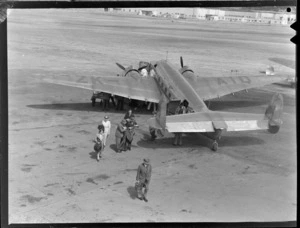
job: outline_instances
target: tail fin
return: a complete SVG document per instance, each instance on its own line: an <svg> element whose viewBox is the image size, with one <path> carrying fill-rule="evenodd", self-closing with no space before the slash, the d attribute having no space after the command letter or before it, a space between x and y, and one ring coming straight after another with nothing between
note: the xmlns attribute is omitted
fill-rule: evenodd
<svg viewBox="0 0 300 228"><path fill-rule="evenodd" d="M278 132L282 123L282 119L281 118L283 110L283 97L281 94L277 93L275 94L274 94L269 105L266 110L265 115L266 118L269 119L269 128L268 130L269 132L274 134Z"/></svg>
<svg viewBox="0 0 300 228"><path fill-rule="evenodd" d="M159 103L158 106L158 112L156 118L156 119L162 128L164 130L165 130L166 122L167 105L167 98L164 96L162 96L162 98Z"/></svg>
<svg viewBox="0 0 300 228"><path fill-rule="evenodd" d="M162 98L159 103L158 106L158 111L156 117L155 117L148 119L147 124L151 127L153 128L162 130L163 133L165 130L166 125L166 121L167 103L167 98L164 96L162 96Z"/></svg>

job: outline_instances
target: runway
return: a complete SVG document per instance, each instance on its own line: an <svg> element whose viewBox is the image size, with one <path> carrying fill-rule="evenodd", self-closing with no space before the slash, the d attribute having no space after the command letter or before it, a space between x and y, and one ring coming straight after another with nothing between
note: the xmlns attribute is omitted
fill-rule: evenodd
<svg viewBox="0 0 300 228"><path fill-rule="evenodd" d="M295 105L295 90L275 84L240 92L211 101L210 109L235 112L263 113L274 92L282 92L284 99L283 124L279 132L273 136L266 131L225 133L220 139L218 152L213 152L202 143L199 135L183 135L183 147L172 146L172 134L151 142L146 122L152 112L138 110L135 114L139 127L134 138L132 150L119 154L115 153L114 136L116 126L126 114L112 108L106 113L99 105L91 106L91 91L43 83L42 78L65 76L115 76L121 72L115 63L137 66L139 61L150 61L167 59L180 68L179 57L183 56L184 62L200 75L210 76L233 75L232 70L248 75L256 75L272 63L267 59L273 57L294 59L295 54L294 45L288 41L294 35L289 26L205 21L173 20L122 14L108 14L95 9L77 10L48 9L44 10L12 10L8 17L8 33L9 163L9 223L45 223L158 222L241 222L286 221L296 220L296 114ZM145 157L150 158L153 170L147 204L135 197L134 186L137 167ZM112 133L108 139L108 145L103 154L103 159L98 163L92 147L98 124L108 114L112 123ZM287 68L275 66L275 73L294 74Z"/></svg>

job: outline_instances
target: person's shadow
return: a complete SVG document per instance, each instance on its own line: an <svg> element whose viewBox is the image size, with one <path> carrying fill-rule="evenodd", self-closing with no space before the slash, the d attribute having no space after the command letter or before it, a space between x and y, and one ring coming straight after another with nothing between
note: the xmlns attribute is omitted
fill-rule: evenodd
<svg viewBox="0 0 300 228"><path fill-rule="evenodd" d="M110 148L116 152L117 152L117 148L116 144L112 144L111 143Z"/></svg>
<svg viewBox="0 0 300 228"><path fill-rule="evenodd" d="M136 190L134 186L129 186L127 189L128 192L131 198L135 200L137 198L137 194Z"/></svg>
<svg viewBox="0 0 300 228"><path fill-rule="evenodd" d="M94 151L93 151L89 153L91 159L95 159L96 161L97 157L97 153Z"/></svg>

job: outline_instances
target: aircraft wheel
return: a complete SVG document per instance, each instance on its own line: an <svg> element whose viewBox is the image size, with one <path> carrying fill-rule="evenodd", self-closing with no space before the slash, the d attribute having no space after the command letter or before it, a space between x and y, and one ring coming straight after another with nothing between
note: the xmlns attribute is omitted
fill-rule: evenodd
<svg viewBox="0 0 300 228"><path fill-rule="evenodd" d="M269 127L268 131L273 134L275 134L279 131L280 127L281 126L274 125L276 126L269 126Z"/></svg>
<svg viewBox="0 0 300 228"><path fill-rule="evenodd" d="M212 144L211 150L216 151L218 150L218 144L215 140Z"/></svg>
<svg viewBox="0 0 300 228"><path fill-rule="evenodd" d="M92 107L94 107L96 102L95 99L92 99Z"/></svg>

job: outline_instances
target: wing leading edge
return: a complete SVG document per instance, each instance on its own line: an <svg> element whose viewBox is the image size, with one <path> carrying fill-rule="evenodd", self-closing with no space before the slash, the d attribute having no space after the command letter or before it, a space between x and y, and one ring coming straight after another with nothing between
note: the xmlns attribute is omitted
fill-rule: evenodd
<svg viewBox="0 0 300 228"><path fill-rule="evenodd" d="M198 77L196 80L190 81L190 83L202 99L205 100L216 98L233 93L243 90L249 89L257 87L261 87L265 85L285 80L285 78L280 76L233 76L231 77Z"/></svg>

